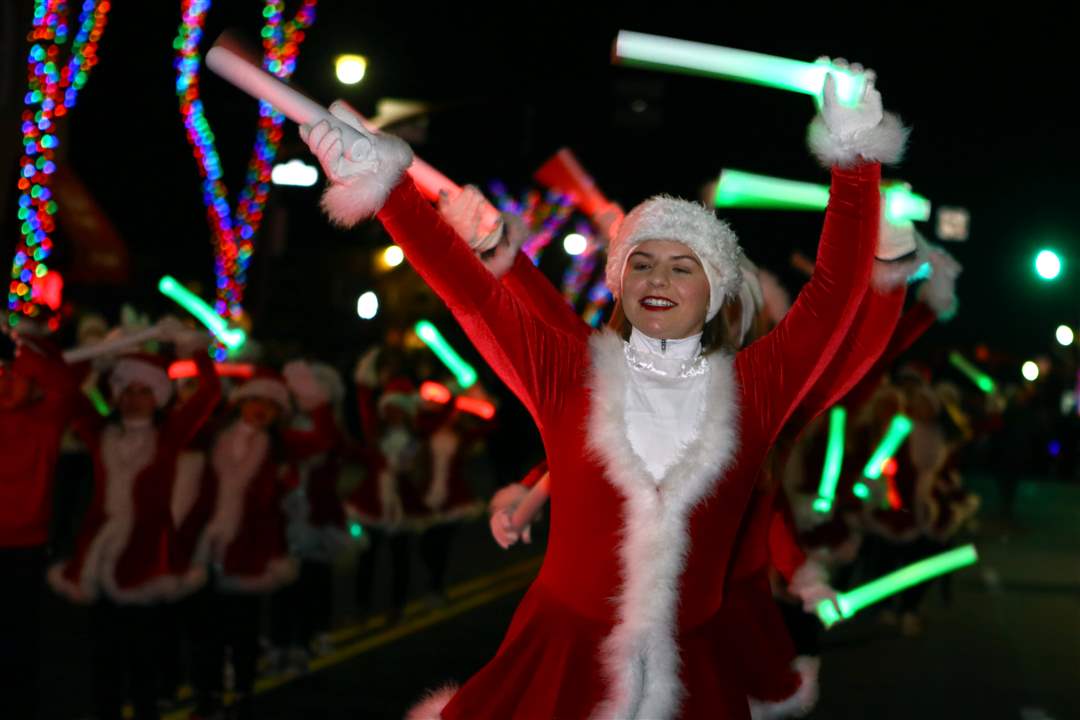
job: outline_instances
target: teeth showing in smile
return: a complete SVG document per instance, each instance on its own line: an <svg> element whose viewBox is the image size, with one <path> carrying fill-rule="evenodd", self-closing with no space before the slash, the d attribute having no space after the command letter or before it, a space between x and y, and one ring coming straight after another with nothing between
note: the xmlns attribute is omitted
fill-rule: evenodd
<svg viewBox="0 0 1080 720"><path fill-rule="evenodd" d="M642 300L642 304L651 307L660 307L665 308L674 307L676 303L665 299L649 297Z"/></svg>

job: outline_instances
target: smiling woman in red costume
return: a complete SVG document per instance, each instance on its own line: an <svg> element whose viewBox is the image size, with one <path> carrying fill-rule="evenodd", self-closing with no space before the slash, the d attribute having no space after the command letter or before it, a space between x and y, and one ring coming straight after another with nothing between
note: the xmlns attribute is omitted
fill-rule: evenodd
<svg viewBox="0 0 1080 720"><path fill-rule="evenodd" d="M865 93L855 108L840 107L828 79L822 116L811 126L810 144L834 175L815 274L778 328L747 349L733 355L719 310L740 290L739 248L733 231L699 204L658 196L636 207L621 225L610 254L606 276L626 315L622 334L604 332L589 338L561 332L531 315L478 260L405 175L412 154L401 141L360 131L358 120L339 104L330 108L337 118L303 130L332 183L323 202L337 222L350 225L376 212L419 273L444 300L487 360L519 395L541 429L551 469L551 541L539 576L523 599L497 656L459 690L445 689L412 711L414 717L472 718L543 717L657 718L682 717L744 718L749 712L738 676L726 670L736 658L718 658L710 629L720 614L727 563L756 471L780 428L837 349L867 288L878 229L880 162L898 158L905 135L897 119L882 112L880 97L869 74Z"/></svg>

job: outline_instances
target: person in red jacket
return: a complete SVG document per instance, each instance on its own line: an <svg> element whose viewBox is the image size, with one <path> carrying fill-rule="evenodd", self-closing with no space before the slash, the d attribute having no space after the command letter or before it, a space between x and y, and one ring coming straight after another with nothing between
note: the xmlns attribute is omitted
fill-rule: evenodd
<svg viewBox="0 0 1080 720"><path fill-rule="evenodd" d="M78 372L64 363L58 354L30 342L17 342L6 331L0 332L0 458L0 577L4 577L4 588L0 595L0 675L3 679L3 701L9 717L35 718L38 701L38 639L40 632L40 608L48 539L54 471L63 434L78 405L80 380Z"/></svg>
<svg viewBox="0 0 1080 720"><path fill-rule="evenodd" d="M746 718L745 690L732 666L739 658L718 654L711 631L723 605L725 572L740 520L761 461L785 421L836 352L868 285L878 226L880 160L897 158L905 137L897 119L884 115L871 77L856 109L840 107L831 78L826 82L824 112L811 130L811 145L833 172L833 184L815 273L783 322L762 340L733 356L719 310L738 293L740 252L733 231L702 206L668 197L653 198L636 207L621 224L606 267L609 287L621 299L622 333L604 332L589 340L559 331L532 316L489 272L403 175L411 159L408 148L383 136L364 136L370 157L359 157L359 121L340 105L332 106L335 122L323 121L303 133L333 183L324 200L336 220L348 224L375 212L421 275L444 300L480 351L529 409L541 429L551 468L552 532L543 568L520 605L498 655L461 688L438 693L415 710L414 717L691 717Z"/></svg>
<svg viewBox="0 0 1080 720"><path fill-rule="evenodd" d="M229 399L237 409L237 417L218 433L209 455L210 488L214 501L210 519L203 530L195 554L196 564L210 563L215 584L202 594L201 624L195 637L194 683L199 714L209 714L221 708L225 647L231 647L238 703L242 713L250 713L256 673L261 600L266 595L295 580L299 568L288 547L283 499L298 483L297 462L330 449L335 439L332 414L327 397L306 362L289 362L280 374L264 368L232 392ZM308 430L285 426L285 420L292 410L294 396L300 409L311 417L314 426Z"/></svg>

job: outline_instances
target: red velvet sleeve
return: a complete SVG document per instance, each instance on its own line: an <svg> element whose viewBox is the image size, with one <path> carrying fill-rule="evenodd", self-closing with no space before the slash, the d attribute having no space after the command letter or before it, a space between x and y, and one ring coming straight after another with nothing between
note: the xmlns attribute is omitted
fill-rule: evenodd
<svg viewBox="0 0 1080 720"><path fill-rule="evenodd" d="M210 417L220 400L222 389L221 383L213 362L205 352L196 352L194 360L198 373L198 385L195 393L185 402L172 411L166 421L166 429L162 437L179 449L186 448L196 435L201 427Z"/></svg>
<svg viewBox="0 0 1080 720"><path fill-rule="evenodd" d="M845 399L845 404L852 410L862 406L870 399L882 378L899 356L906 350L933 325L937 318L936 313L923 302L915 302L899 319L887 346L881 356L873 366L850 392Z"/></svg>
<svg viewBox="0 0 1080 720"><path fill-rule="evenodd" d="M587 368L587 347L583 338L559 331L536 317L482 265L465 242L444 222L439 214L419 192L411 179L406 175L391 194L378 217L421 277L444 301L477 349L502 380L520 399L542 429L546 419L558 416L565 395L564 388Z"/></svg>
<svg viewBox="0 0 1080 720"><path fill-rule="evenodd" d="M593 331L572 309L566 300L553 285L523 252L519 252L511 269L502 279L503 285L535 316L557 329L567 333L587 336Z"/></svg>
<svg viewBox="0 0 1080 720"><path fill-rule="evenodd" d="M17 371L29 378L43 394L42 407L51 417L70 417L80 392L80 383L88 368L88 364L67 365L51 345L45 343L40 347L33 347L28 343L19 348L16 363Z"/></svg>
<svg viewBox="0 0 1080 720"><path fill-rule="evenodd" d="M806 556L798 542L798 534L792 513L785 494L781 491L776 493L771 512L768 543L771 563L784 578L786 582L790 583L795 572L806 561Z"/></svg>
<svg viewBox="0 0 1080 720"><path fill-rule="evenodd" d="M906 289L902 287L885 294L869 289L858 309L850 331L836 355L806 396L791 422L801 428L843 398L877 363L894 333L903 306Z"/></svg>
<svg viewBox="0 0 1080 720"><path fill-rule="evenodd" d="M548 466L546 458L530 470L527 474L520 482L523 485L530 488L535 486L540 481L544 475L548 473Z"/></svg>
<svg viewBox="0 0 1080 720"><path fill-rule="evenodd" d="M736 365L743 390L743 415L769 444L833 358L847 334L868 288L878 231L880 164L866 163L850 169L833 168L830 196L813 275L785 317L776 328L737 355Z"/></svg>

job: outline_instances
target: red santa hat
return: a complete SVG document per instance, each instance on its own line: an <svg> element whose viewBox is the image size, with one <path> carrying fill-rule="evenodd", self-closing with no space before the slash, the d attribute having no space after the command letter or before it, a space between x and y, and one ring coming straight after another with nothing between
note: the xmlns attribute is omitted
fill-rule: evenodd
<svg viewBox="0 0 1080 720"><path fill-rule="evenodd" d="M164 357L150 353L141 352L121 356L112 370L109 380L110 388L113 398L118 398L131 384L140 384L150 388L153 393L158 408L164 407L170 400L173 390L168 374L168 363Z"/></svg>
<svg viewBox="0 0 1080 720"><path fill-rule="evenodd" d="M236 387L230 394L229 398L231 403L238 403L246 399L258 398L271 401L279 405L283 411L290 411L292 406L289 391L284 378L280 373L265 367L257 367L251 378Z"/></svg>
<svg viewBox="0 0 1080 720"><path fill-rule="evenodd" d="M727 223L717 218L713 212L698 203L659 194L641 203L630 211L621 224L610 247L606 269L606 280L608 287L616 298L621 298L623 271L634 246L649 240L670 240L684 243L696 254L702 265L710 286L710 298L706 320L711 320L716 315L726 299L738 295L743 279L740 263L742 255L736 235Z"/></svg>
<svg viewBox="0 0 1080 720"><path fill-rule="evenodd" d="M398 407L411 414L416 412L419 401L419 396L413 383L406 378L399 377L388 380L378 401L378 408L381 413L386 407L393 406Z"/></svg>

